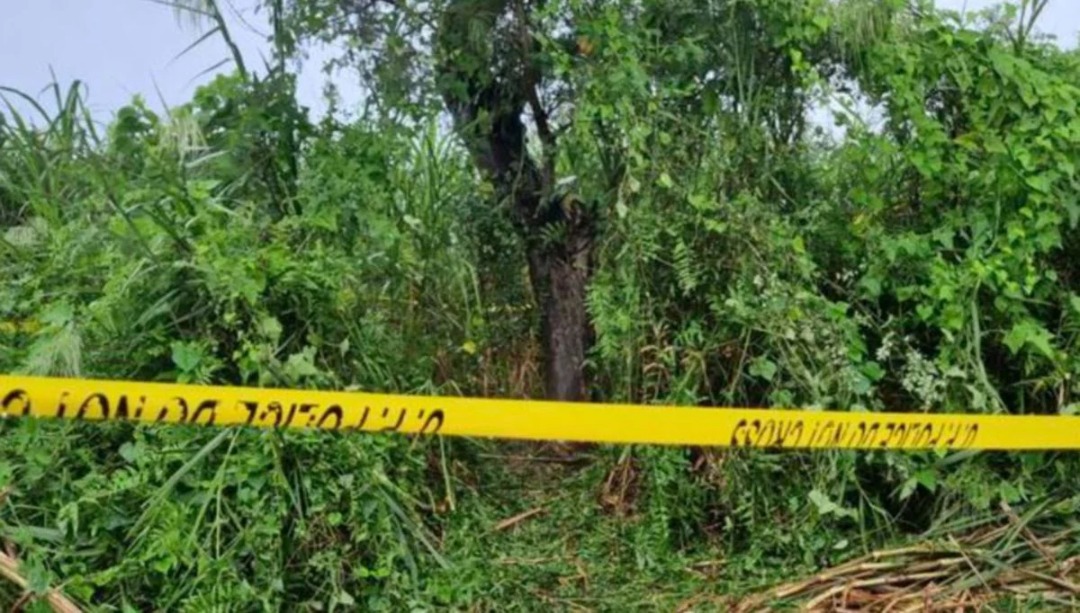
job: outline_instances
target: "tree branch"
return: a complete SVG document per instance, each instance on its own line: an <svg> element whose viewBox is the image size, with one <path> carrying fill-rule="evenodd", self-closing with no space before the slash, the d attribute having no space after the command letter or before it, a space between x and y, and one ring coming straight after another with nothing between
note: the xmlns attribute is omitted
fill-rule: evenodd
<svg viewBox="0 0 1080 613"><path fill-rule="evenodd" d="M555 173L556 137L550 126L547 112L539 99L537 91L541 82L541 76L533 60L532 48L534 44L528 26L527 14L524 5L524 0L515 0L514 4L518 29L518 41L524 78L523 89L537 128L537 132L542 145L543 165L543 185L546 191L554 183Z"/></svg>

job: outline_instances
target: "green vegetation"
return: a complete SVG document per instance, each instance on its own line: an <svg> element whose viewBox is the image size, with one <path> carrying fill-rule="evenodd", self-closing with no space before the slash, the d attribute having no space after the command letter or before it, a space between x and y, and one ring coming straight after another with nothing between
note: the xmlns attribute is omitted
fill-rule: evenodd
<svg viewBox="0 0 1080 613"><path fill-rule="evenodd" d="M918 2L854 0L593 1L475 0L376 2L264 0L274 28L273 56L259 72L234 55L236 70L203 86L189 103L159 115L136 99L102 128L87 114L80 84L54 86L55 104L45 106L6 88L0 135L0 372L184 382L680 404L809 407L827 410L1076 414L1080 409L1080 56L1032 35L1041 0L968 22ZM990 551L951 585L971 590L1019 559L1076 586L1080 458L1077 454L774 452L601 446L584 448L485 441L9 420L0 423L0 547L34 595L57 588L86 610L714 610L723 602L879 549L1008 521L1016 529L967 540ZM291 60L311 41L345 43L338 64L357 71L367 88L366 106L357 118L313 120L295 101ZM229 36L214 0L184 2L215 36ZM1076 605L1076 594L1058 585L1041 607ZM0 571L0 603L20 602L22 591ZM838 117L843 133L815 128L812 109ZM19 603L47 611L44 598Z"/></svg>

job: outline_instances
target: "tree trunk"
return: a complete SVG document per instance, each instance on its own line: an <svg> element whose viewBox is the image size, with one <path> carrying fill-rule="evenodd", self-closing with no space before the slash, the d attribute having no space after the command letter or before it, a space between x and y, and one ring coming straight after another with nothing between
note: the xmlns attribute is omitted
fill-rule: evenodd
<svg viewBox="0 0 1080 613"><path fill-rule="evenodd" d="M443 100L478 169L494 184L497 196L510 204L513 220L525 244L531 283L540 312L546 397L573 401L585 399L584 361L591 341L591 331L585 305L586 288L590 278L593 247L593 212L572 196L555 195L555 140L537 94L542 76L533 60L523 3L506 0L454 0L444 12L437 31L439 81ZM539 164L526 150L526 130L521 118L528 103L543 146L543 161Z"/></svg>
<svg viewBox="0 0 1080 613"><path fill-rule="evenodd" d="M592 237L586 232L580 232L578 236L570 236L558 249L531 248L528 255L530 275L540 313L540 332L543 348L546 397L552 399L574 401L584 400L586 396L584 364L591 340L592 332L586 309L586 292L591 276ZM578 245L579 249L566 249L567 244Z"/></svg>

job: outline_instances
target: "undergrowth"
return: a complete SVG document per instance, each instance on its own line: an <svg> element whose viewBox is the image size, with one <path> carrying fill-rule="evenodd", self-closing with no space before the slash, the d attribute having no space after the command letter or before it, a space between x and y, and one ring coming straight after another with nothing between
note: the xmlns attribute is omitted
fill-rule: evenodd
<svg viewBox="0 0 1080 613"><path fill-rule="evenodd" d="M596 340L587 364L594 399L655 404L793 406L826 410L1076 414L1080 386L1080 288L1076 162L1080 125L1077 54L1034 40L1002 18L975 28L941 12L779 0L758 4L735 2L715 18L632 28L624 11L571 4L582 30L604 44L587 59L544 48L580 96L554 167L605 212L587 306ZM39 596L57 588L87 610L706 610L886 546L964 529L955 518L994 516L1001 509L1076 508L1078 459L1064 453L792 452L518 444L484 441L11 420L0 422L0 549L17 562L30 593L0 581L0 603L47 607ZM438 113L412 100L356 118L313 121L295 102L282 21L276 25L279 56L262 75L239 69L200 88L191 102L159 115L138 98L100 126L84 107L82 84L52 85L50 105L7 88L0 131L0 373L530 398L543 388L536 314L520 234ZM804 124L813 91L850 92L884 118L875 128L855 112L837 111L847 132L827 139ZM711 82L709 60L724 65L731 78ZM303 12L297 29L332 26Z"/></svg>

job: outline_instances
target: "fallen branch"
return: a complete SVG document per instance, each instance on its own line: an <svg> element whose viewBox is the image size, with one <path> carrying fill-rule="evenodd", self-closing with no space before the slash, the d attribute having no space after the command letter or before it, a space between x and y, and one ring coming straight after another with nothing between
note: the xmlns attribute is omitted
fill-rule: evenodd
<svg viewBox="0 0 1080 613"><path fill-rule="evenodd" d="M1075 537L1078 527L1070 520L1063 526L1052 517L1040 524L1030 517L1023 520L1006 506L1004 516L990 526L985 523L961 536L947 531L914 546L875 552L744 599L734 610L742 613L771 610L773 602L799 603L799 610L817 612L865 611L890 612L977 610L1003 597L1019 601L1051 603L1073 608L1080 606L1080 545Z"/></svg>
<svg viewBox="0 0 1080 613"><path fill-rule="evenodd" d="M508 529L521 522L532 517L544 512L545 508L541 507L537 507L504 520L498 523L495 527L495 531L502 531Z"/></svg>
<svg viewBox="0 0 1080 613"><path fill-rule="evenodd" d="M23 590L28 592L28 582L19 571L19 563L15 558L0 551L0 574ZM70 600L57 590L53 589L43 596L55 613L81 613L80 609Z"/></svg>

